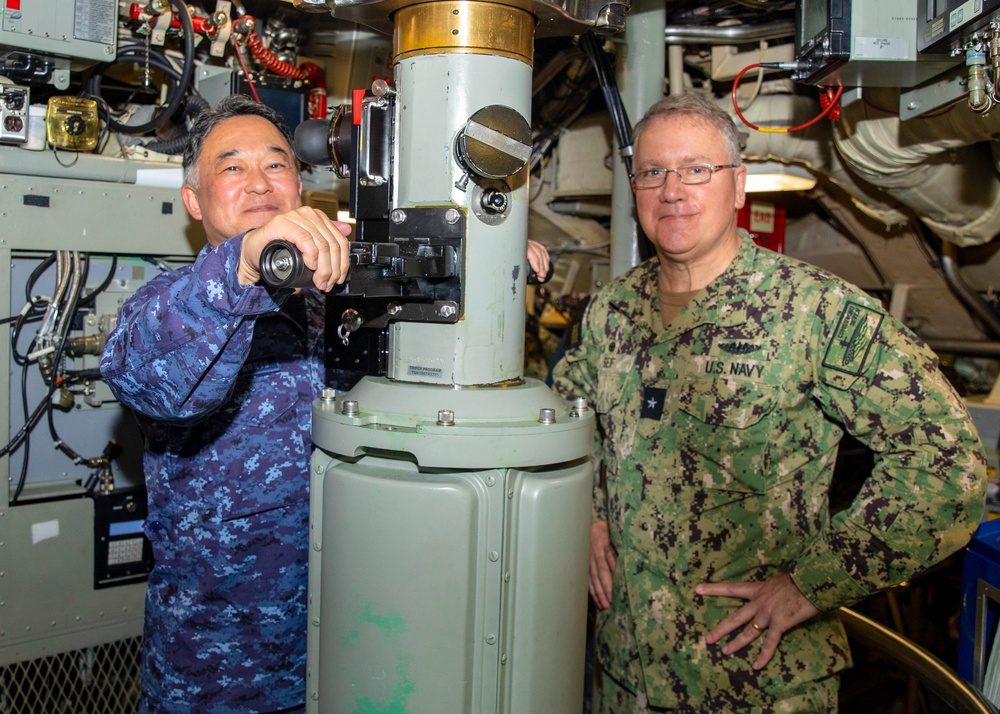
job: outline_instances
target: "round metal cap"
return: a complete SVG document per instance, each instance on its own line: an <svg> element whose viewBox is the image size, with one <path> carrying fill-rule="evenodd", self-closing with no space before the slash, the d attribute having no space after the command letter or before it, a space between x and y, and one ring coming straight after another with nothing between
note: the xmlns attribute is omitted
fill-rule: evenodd
<svg viewBox="0 0 1000 714"><path fill-rule="evenodd" d="M524 117L514 109L503 105L490 105L479 110L472 115L457 138L456 149L459 160L463 166L473 173L484 178L499 179L506 178L516 173L526 165L531 155L532 145L530 125Z"/></svg>

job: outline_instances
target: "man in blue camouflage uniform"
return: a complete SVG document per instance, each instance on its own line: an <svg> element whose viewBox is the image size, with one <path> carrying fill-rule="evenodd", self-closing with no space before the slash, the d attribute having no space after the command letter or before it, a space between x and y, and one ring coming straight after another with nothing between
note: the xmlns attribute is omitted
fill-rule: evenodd
<svg viewBox="0 0 1000 714"><path fill-rule="evenodd" d="M125 303L102 360L102 373L117 397L136 412L146 438L144 461L149 508L145 529L154 547L155 567L149 578L145 615L141 712L152 714L243 714L302 711L305 693L308 504L311 404L324 385L324 300L318 291L269 290L259 285L258 259L265 244L280 237L299 247L317 290L327 291L343 280L349 265L345 236L351 228L301 204L299 173L285 121L271 109L237 94L197 120L185 151L182 197L190 214L203 223L208 241L193 265L158 276ZM529 240L527 259L533 271L543 278L550 268L548 252L539 244Z"/></svg>
<svg viewBox="0 0 1000 714"><path fill-rule="evenodd" d="M301 204L299 173L286 124L275 111L236 95L197 120L185 154L183 200L193 218L203 221L208 241L193 265L156 276L126 303L103 356L102 373L118 398L137 413L146 439L144 459L149 506L145 530L154 547L155 566L148 583L142 656L142 712L233 714L303 710L305 694L308 491L311 403L324 384L323 297L316 291L269 290L257 285L259 256L265 243L280 237L300 247L307 265L315 268L314 283L322 291L341 281L348 268L345 233L350 229Z"/></svg>
<svg viewBox="0 0 1000 714"><path fill-rule="evenodd" d="M827 273L758 247L735 225L746 185L737 132L728 116L708 101L684 94L663 100L636 126L633 187L639 221L658 254L603 288L590 303L575 343L556 370L556 388L565 396L585 396L599 413L598 453L603 461L607 487L596 489L591 544L591 593L599 608L595 648L602 671L595 690L594 712L833 712L837 706L838 672L851 664L848 644L834 609L905 580L963 546L982 516L986 462L969 414L942 375L930 350L866 294ZM839 441L846 430L874 450L875 467L852 505L831 518L827 495Z"/></svg>

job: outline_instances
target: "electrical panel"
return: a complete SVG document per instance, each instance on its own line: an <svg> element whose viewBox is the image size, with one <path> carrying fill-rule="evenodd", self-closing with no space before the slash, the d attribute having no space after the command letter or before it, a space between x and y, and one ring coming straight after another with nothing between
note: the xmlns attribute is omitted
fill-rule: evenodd
<svg viewBox="0 0 1000 714"><path fill-rule="evenodd" d="M46 54L108 62L115 57L118 22L118 0L3 0L4 4L0 26L0 44Z"/></svg>
<svg viewBox="0 0 1000 714"><path fill-rule="evenodd" d="M94 499L95 512L94 553L94 589L144 581L152 569L153 559L151 543L143 534L143 526L147 513L146 488L130 488L103 495Z"/></svg>
<svg viewBox="0 0 1000 714"><path fill-rule="evenodd" d="M934 52L945 53L962 51L964 38L989 24L995 18L1000 10L1000 0L926 0L918 4L918 49L922 52Z"/></svg>
<svg viewBox="0 0 1000 714"><path fill-rule="evenodd" d="M54 355L51 345L58 344L59 335L39 337L46 328L46 315L40 315L40 308L30 309L31 302L40 307L58 294L57 267L48 257L14 256L11 261L9 291L14 311L27 311L25 320L14 323L14 340L9 371L9 433L4 441L14 437L39 404L45 403L51 379L58 379L60 386L48 397L52 413L39 422L30 438L10 455L11 481L16 495L40 489L45 493L68 488L91 495L111 492L117 487L142 486L141 435L133 419L123 413L98 372L104 341L116 323L119 306L141 285L161 270L136 258L90 256L83 298L73 317L67 318L62 367L47 363ZM77 463L63 451L52 446L55 440L95 464ZM100 459L110 447L112 458Z"/></svg>
<svg viewBox="0 0 1000 714"><path fill-rule="evenodd" d="M116 169L117 182L41 176L53 154L0 144L0 165L28 174L5 173L0 198L6 228L0 246L0 315L6 322L0 334L0 358L6 370L0 384L0 480L8 489L0 510L0 537L4 575L0 580L0 677L5 666L141 635L145 580L152 562L151 550L141 533L145 501L142 459L143 439L134 416L116 400L98 372L104 342L116 325L121 305L141 287L164 271L188 263L204 242L203 232L185 215L177 188L131 183L126 169L139 163L102 157L100 166ZM97 157L81 154L76 167L96 165ZM165 181L169 168L160 165L156 180Z"/></svg>
<svg viewBox="0 0 1000 714"><path fill-rule="evenodd" d="M797 79L822 86L875 86L910 87L934 77L956 65L960 61L947 56L919 55L917 51L917 17L913 2L903 0L807 0L797 5L796 40L796 58L799 63Z"/></svg>

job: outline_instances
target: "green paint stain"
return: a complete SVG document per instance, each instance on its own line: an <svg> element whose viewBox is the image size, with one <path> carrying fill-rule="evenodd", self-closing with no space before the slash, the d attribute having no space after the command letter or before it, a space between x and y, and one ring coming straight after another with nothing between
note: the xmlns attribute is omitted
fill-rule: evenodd
<svg viewBox="0 0 1000 714"><path fill-rule="evenodd" d="M355 700L354 714L410 714L406 700L407 696L415 691L415 684L407 678L408 661L401 659L397 667L397 672L400 680L388 701L382 702L377 702L368 697L363 697Z"/></svg>
<svg viewBox="0 0 1000 714"><path fill-rule="evenodd" d="M369 696L355 698L353 714L411 714L407 706L407 697L416 691L416 685L409 677L409 658L399 657L395 670L397 685L390 691L386 691L386 698L380 697L376 700ZM373 626L382 632L385 641L392 649L398 651L400 647L402 636L406 631L406 624L399 612L391 612L384 614L377 614L369 601L359 616L360 624L346 633L344 639L345 644L352 642L360 637L360 629L366 624Z"/></svg>
<svg viewBox="0 0 1000 714"><path fill-rule="evenodd" d="M393 642L398 643L400 637L406 630L405 623L399 613L391 613L383 615L375 614L371 603L367 603L364 611L362 615L362 620L376 626L390 636Z"/></svg>

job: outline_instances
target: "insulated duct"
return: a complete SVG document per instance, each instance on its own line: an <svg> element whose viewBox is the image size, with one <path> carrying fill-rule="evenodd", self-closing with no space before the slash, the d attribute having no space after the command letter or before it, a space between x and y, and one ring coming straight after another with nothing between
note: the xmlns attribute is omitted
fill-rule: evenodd
<svg viewBox="0 0 1000 714"><path fill-rule="evenodd" d="M851 101L843 101L841 120L835 122L823 121L808 129L793 133L749 132L745 154L748 161L772 160L803 165L850 193L858 209L888 225L906 223L907 216L900 206L910 209L940 238L960 246L984 244L993 238L1000 223L1000 184L990 151L981 146L1000 133L1000 116L975 114L962 103L939 116L902 121L882 108L898 107L898 90L887 88L866 88L851 91ZM791 95L761 95L743 114L757 126L793 126L820 112L819 104L808 98Z"/></svg>
<svg viewBox="0 0 1000 714"><path fill-rule="evenodd" d="M958 246L980 245L995 237L1000 220L1000 183L993 155L1000 152L993 140L1000 136L1000 115L974 113L964 101L934 116L922 116L903 122L898 117L899 88L864 87L846 90L841 100L842 112L839 122L823 121L804 131L788 133L749 132L745 156L748 161L776 161L803 165L847 191L860 211L888 225L907 223L908 215L898 207L910 208L939 237ZM719 45L751 39L771 39L793 35L786 23L776 22L758 26L666 27L665 36L667 43L696 42ZM799 96L777 94L759 96L750 108L742 110L747 119L758 126L781 127L797 126L820 112L818 101ZM722 107L732 113L728 97ZM983 142L989 142L990 150L983 150Z"/></svg>
<svg viewBox="0 0 1000 714"><path fill-rule="evenodd" d="M960 246L984 244L994 237L1000 224L1000 183L992 159L992 151L982 145L1000 134L1000 116L996 113L985 115L973 112L963 102L935 117L920 117L904 122L880 108L899 106L899 90L891 88L864 88L865 100L844 104L840 123L834 125L833 137L839 152L854 172L881 187L901 203L912 208L933 231L943 239Z"/></svg>
<svg viewBox="0 0 1000 714"><path fill-rule="evenodd" d="M837 152L832 141L830 123L822 122L801 131L790 133L757 132L745 127L734 117L747 141L743 155L748 164L765 161L799 165L824 178L847 193L861 212L887 225L904 224L909 220L897 202L876 185L866 182L850 171ZM788 94L759 95L750 107L741 110L748 121L762 127L791 126L803 123L821 111L817 100L805 96ZM728 98L720 102L723 109L733 115L732 106Z"/></svg>

